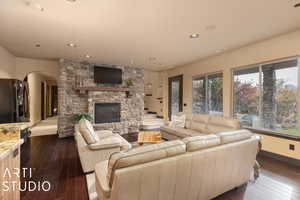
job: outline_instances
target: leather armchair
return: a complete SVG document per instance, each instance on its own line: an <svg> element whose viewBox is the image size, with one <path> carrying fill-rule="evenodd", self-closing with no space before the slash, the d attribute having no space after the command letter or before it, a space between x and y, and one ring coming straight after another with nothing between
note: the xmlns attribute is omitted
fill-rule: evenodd
<svg viewBox="0 0 300 200"><path fill-rule="evenodd" d="M131 144L129 143L123 138L120 135L112 133L111 131L95 131L98 136L100 140L96 143L92 144L87 144L80 132L78 126L75 126L75 139L83 171L86 173L93 172L96 164L102 161L109 159L109 157L112 153L116 152L120 152L122 150L126 150L131 148Z"/></svg>

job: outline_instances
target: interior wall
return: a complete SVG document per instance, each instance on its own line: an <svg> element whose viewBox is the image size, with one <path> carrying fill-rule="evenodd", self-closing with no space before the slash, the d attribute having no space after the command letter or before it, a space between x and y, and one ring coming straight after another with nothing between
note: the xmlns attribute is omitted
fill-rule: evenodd
<svg viewBox="0 0 300 200"><path fill-rule="evenodd" d="M16 57L16 78L22 80L30 73L33 72L37 72L42 74L52 79L57 80L55 79L59 76L59 72L58 61L53 60L33 59L28 58Z"/></svg>
<svg viewBox="0 0 300 200"><path fill-rule="evenodd" d="M46 83L46 78L42 75L38 73L30 73L28 76L29 91L30 111L30 121L32 125L33 125L41 121L41 112L42 114L41 105L42 101L41 86L42 82Z"/></svg>
<svg viewBox="0 0 300 200"><path fill-rule="evenodd" d="M300 55L300 30L297 31L279 36L235 50L227 52L189 64L181 66L165 71L165 81L169 77L183 74L183 103L187 104L187 106L183 108L185 112L191 112L192 98L192 80L193 76L209 73L221 71L223 72L223 100L224 116L231 116L231 73L233 68L264 62ZM264 137L263 148L268 151L300 159L299 154L290 154L290 150L288 149L288 145L277 145L272 147L270 144L275 144L275 139L272 137ZM296 151L300 151L300 142L297 142ZM165 95L164 102L167 102L169 96ZM167 117L167 109L164 109L164 116ZM167 87L165 87L164 92L166 95L168 92ZM298 119L300 119L300 112L298 112ZM298 97L300 100L300 91ZM164 108L168 108L166 104Z"/></svg>
<svg viewBox="0 0 300 200"><path fill-rule="evenodd" d="M16 65L15 56L9 52L9 51L4 48L0 46L0 78L14 78L15 76L16 69Z"/></svg>

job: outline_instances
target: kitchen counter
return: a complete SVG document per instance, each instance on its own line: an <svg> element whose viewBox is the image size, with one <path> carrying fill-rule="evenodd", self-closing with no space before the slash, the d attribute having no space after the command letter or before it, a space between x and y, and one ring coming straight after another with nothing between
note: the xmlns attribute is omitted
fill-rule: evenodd
<svg viewBox="0 0 300 200"><path fill-rule="evenodd" d="M0 125L0 160L4 159L6 157L12 153L17 149L18 149L20 145L24 142L22 138L21 140L20 133L20 129L23 128L25 127L23 126L29 126L29 124L21 123L17 123L15 124L8 124Z"/></svg>
<svg viewBox="0 0 300 200"><path fill-rule="evenodd" d="M0 125L0 183L4 183L0 185L0 199L5 199L20 200L20 193L18 185L20 185L20 174L14 174L15 170L18 169L20 170L20 146L25 142L21 138L20 130L29 126L28 124L20 123L15 124L10 124ZM16 183L17 189L11 184ZM7 191L7 187L9 188Z"/></svg>

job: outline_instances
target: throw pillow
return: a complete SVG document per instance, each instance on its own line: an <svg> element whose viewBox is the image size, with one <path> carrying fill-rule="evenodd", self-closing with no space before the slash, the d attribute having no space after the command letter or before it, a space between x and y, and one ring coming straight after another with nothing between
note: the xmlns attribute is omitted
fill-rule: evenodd
<svg viewBox="0 0 300 200"><path fill-rule="evenodd" d="M98 136L97 135L94 130L93 126L92 125L89 121L85 119L81 119L79 122L79 130L81 134L85 140L87 144L93 144L98 142L99 140Z"/></svg>
<svg viewBox="0 0 300 200"><path fill-rule="evenodd" d="M177 114L172 116L172 119L169 125L172 126L176 127L185 128L185 124L186 116L185 114L181 112L182 113L177 113Z"/></svg>

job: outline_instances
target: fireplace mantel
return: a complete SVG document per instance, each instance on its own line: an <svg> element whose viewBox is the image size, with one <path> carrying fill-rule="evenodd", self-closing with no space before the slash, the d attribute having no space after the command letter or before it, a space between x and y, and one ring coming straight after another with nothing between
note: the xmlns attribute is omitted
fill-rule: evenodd
<svg viewBox="0 0 300 200"><path fill-rule="evenodd" d="M129 92L130 90L130 88L122 87L75 87L74 89L80 92L81 93L85 93L89 91L108 91L123 92Z"/></svg>

